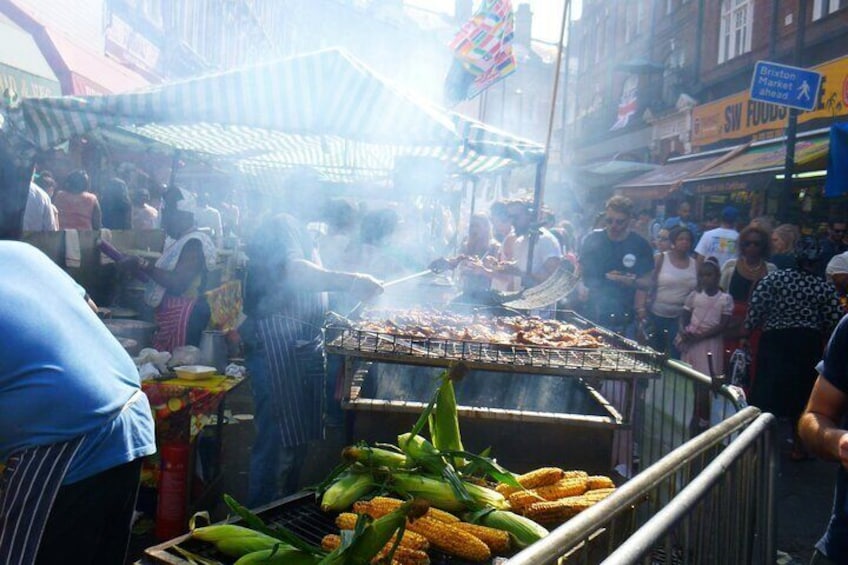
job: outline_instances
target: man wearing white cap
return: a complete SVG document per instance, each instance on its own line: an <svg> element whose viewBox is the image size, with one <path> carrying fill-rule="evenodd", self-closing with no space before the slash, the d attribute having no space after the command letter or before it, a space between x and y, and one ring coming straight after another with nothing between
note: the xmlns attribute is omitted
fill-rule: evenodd
<svg viewBox="0 0 848 565"><path fill-rule="evenodd" d="M833 256L827 264L826 269L826 278L832 282L836 288L839 296L842 307L847 311L848 300L845 295L848 295L848 251L840 254Z"/></svg>

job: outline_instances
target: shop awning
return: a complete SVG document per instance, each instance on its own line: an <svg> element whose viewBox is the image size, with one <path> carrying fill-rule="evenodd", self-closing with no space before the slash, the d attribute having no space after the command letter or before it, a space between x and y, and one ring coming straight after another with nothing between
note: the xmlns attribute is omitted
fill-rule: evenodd
<svg viewBox="0 0 848 565"><path fill-rule="evenodd" d="M756 146L752 146L737 156L688 179L683 182L698 182L716 179L724 179L746 175L772 173L783 171L785 163L785 145L782 141ZM829 140L827 135L799 139L796 143L795 150L795 165L803 170L813 165L823 165L829 150Z"/></svg>
<svg viewBox="0 0 848 565"><path fill-rule="evenodd" d="M63 88L66 93L81 96L128 92L147 86L148 81L117 62L110 59L105 55L96 53L78 45L58 31L45 28L46 35L55 50L55 55L59 60L54 62L54 68L58 69Z"/></svg>
<svg viewBox="0 0 848 565"><path fill-rule="evenodd" d="M38 148L47 149L75 135L101 129L118 129L144 139L227 163L243 173L257 174L297 167L309 167L328 180L341 181L389 178L398 158L438 159L454 174L481 174L541 161L544 156L544 147L417 98L393 85L344 51L328 50L156 87L133 93L84 97L47 98L25 101L22 107L28 128L24 135Z"/></svg>
<svg viewBox="0 0 848 565"><path fill-rule="evenodd" d="M13 89L20 97L35 97L56 96L62 94L59 82L31 35L0 14L0 93L7 88Z"/></svg>
<svg viewBox="0 0 848 565"><path fill-rule="evenodd" d="M662 199L671 191L673 187L688 178L704 172L727 159L734 149L729 149L718 153L712 152L706 156L693 155L673 159L649 172L621 183L615 186L616 191L621 194L632 198L649 199Z"/></svg>

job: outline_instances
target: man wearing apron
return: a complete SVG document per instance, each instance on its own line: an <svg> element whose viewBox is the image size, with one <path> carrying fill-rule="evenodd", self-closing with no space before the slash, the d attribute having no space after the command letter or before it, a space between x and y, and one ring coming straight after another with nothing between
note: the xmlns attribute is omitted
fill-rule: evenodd
<svg viewBox="0 0 848 565"><path fill-rule="evenodd" d="M278 214L264 221L254 234L247 247L249 262L245 293L244 311L248 319L240 330L246 349L246 361L254 394L256 437L252 451L248 504L253 507L265 504L297 490L300 469L305 461L307 442L322 437L325 360L321 330L326 310L326 292L348 292L359 300L375 295L382 291L380 283L370 275L332 271L322 268L313 239L302 224L290 214Z"/></svg>
<svg viewBox="0 0 848 565"><path fill-rule="evenodd" d="M82 564L120 564L124 562L140 475L141 458L155 452L154 424L147 399L140 389L139 376L132 360L86 302L84 289L39 250L23 242L0 241L0 358L0 462L6 465L0 476L0 564L60 563L70 561Z"/></svg>

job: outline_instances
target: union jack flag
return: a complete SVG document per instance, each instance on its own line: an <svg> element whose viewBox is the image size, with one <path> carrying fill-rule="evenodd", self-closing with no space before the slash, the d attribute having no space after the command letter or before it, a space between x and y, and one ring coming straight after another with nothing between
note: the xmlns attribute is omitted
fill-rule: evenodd
<svg viewBox="0 0 848 565"><path fill-rule="evenodd" d="M610 131L623 128L627 126L631 117L637 112L638 106L638 88L624 89L618 108L616 120L610 129Z"/></svg>
<svg viewBox="0 0 848 565"><path fill-rule="evenodd" d="M514 19L511 0L484 0L477 12L462 27L449 44L455 59L446 83L446 97L454 102L475 97L488 87L515 71L516 61L512 48Z"/></svg>

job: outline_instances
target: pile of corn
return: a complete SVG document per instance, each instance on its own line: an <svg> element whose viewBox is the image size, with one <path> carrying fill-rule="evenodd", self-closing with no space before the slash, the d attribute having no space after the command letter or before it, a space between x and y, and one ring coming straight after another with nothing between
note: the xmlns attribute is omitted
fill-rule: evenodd
<svg viewBox="0 0 848 565"><path fill-rule="evenodd" d="M558 525L607 497L615 490L615 485L609 477L599 475L589 476L584 470L565 471L556 467L543 467L517 477L517 481L525 488L520 489L504 484L499 484L495 490L507 498L511 510L544 525Z"/></svg>
<svg viewBox="0 0 848 565"><path fill-rule="evenodd" d="M408 520L393 558L398 565L426 565L430 561L426 550L433 548L449 555L473 562L489 561L493 555L504 555L509 553L511 547L510 536L506 531L481 525L464 522L454 514L431 507L425 515L414 520ZM336 525L342 530L353 530L360 515L367 515L373 518L379 518L399 508L403 501L390 497L376 496L369 500L358 501L353 505L352 512L341 512L336 519ZM329 551L340 543L340 537L333 534L324 537L322 546ZM395 540L392 540L375 559L379 559L388 553Z"/></svg>

